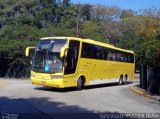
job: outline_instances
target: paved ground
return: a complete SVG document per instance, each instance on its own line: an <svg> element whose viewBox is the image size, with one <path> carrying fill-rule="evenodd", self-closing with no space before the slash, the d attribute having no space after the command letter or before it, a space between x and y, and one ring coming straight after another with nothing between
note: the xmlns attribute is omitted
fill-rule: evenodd
<svg viewBox="0 0 160 119"><path fill-rule="evenodd" d="M16 119L22 119L20 118L26 119L31 118L36 119L34 118L42 119L46 118L49 119L54 118L52 119L63 118L86 118L99 118L106 118L111 117L110 113L113 116L118 116L122 113L133 114L137 115L137 113L160 113L160 103L156 100L141 96L135 93L128 88L133 85L138 84L138 81L134 81L133 83L121 86L119 86L115 83L116 84L111 84L101 85L89 87L81 91L77 91L73 88L69 89L60 89L50 88L32 85L30 80L6 80L0 79L0 119L5 119L8 117ZM151 115L154 117L160 117L160 115ZM127 116L126 114L123 115Z"/></svg>

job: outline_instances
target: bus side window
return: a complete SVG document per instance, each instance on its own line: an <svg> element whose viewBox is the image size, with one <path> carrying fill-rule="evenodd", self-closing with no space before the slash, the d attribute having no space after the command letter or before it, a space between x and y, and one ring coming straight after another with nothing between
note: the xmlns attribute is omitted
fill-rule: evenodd
<svg viewBox="0 0 160 119"><path fill-rule="evenodd" d="M111 60L112 60L112 54L111 49L108 54L108 58L106 59Z"/></svg>
<svg viewBox="0 0 160 119"><path fill-rule="evenodd" d="M106 47L104 50L104 59L107 60L108 58L109 51Z"/></svg>
<svg viewBox="0 0 160 119"><path fill-rule="evenodd" d="M91 50L90 45L86 43L82 43L82 52L81 57L84 58L90 58L91 54Z"/></svg>
<svg viewBox="0 0 160 119"><path fill-rule="evenodd" d="M126 52L124 55L124 62L130 62L128 61L129 57L128 59L128 54Z"/></svg>
<svg viewBox="0 0 160 119"><path fill-rule="evenodd" d="M112 60L115 61L116 59L116 54L114 52L112 55Z"/></svg>
<svg viewBox="0 0 160 119"><path fill-rule="evenodd" d="M81 56L82 58L86 58L87 56L87 50L85 46L85 44L83 44L82 48L82 52Z"/></svg>
<svg viewBox="0 0 160 119"><path fill-rule="evenodd" d="M120 54L120 60L118 61L122 62L125 62L125 54L122 52L118 53Z"/></svg>
<svg viewBox="0 0 160 119"><path fill-rule="evenodd" d="M86 51L84 50L83 49L82 56L84 59L87 55Z"/></svg>
<svg viewBox="0 0 160 119"><path fill-rule="evenodd" d="M129 54L130 60L129 61L130 63L134 63L134 55L133 54Z"/></svg>
<svg viewBox="0 0 160 119"><path fill-rule="evenodd" d="M90 55L89 54L89 58L93 59L96 58L95 55L95 49L92 44L91 46L90 44L89 50L88 51Z"/></svg>

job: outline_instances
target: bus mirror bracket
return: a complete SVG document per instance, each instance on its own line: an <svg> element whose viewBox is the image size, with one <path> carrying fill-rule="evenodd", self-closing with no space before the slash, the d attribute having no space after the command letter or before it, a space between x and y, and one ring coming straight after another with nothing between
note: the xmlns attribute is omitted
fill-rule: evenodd
<svg viewBox="0 0 160 119"><path fill-rule="evenodd" d="M35 47L27 47L25 50L25 56L27 56L28 57L30 53L31 48L32 49L35 49Z"/></svg>
<svg viewBox="0 0 160 119"><path fill-rule="evenodd" d="M60 57L63 58L66 56L66 52L69 48L65 46L66 47L63 47L61 48Z"/></svg>

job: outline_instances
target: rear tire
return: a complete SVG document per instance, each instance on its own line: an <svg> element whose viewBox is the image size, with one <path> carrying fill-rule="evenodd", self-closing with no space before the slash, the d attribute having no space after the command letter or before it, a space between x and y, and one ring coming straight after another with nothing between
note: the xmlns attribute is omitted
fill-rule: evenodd
<svg viewBox="0 0 160 119"><path fill-rule="evenodd" d="M123 85L124 84L123 79L123 75L121 75L119 79L119 85Z"/></svg>
<svg viewBox="0 0 160 119"><path fill-rule="evenodd" d="M123 80L124 84L127 84L128 80L128 75L125 75L124 80L124 82Z"/></svg>

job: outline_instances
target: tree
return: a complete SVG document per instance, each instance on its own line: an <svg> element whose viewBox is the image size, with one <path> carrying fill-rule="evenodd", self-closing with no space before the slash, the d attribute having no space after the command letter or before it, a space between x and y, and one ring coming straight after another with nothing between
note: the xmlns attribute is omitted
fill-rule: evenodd
<svg viewBox="0 0 160 119"><path fill-rule="evenodd" d="M159 61L157 63L157 55L160 54L156 51L158 51L157 47L158 49L159 40L157 38L157 34L158 36L157 30L159 29L160 25L159 19L152 17L145 17L143 20L143 24L139 25L139 27L138 32L137 32L140 38L141 41L142 39L143 43L142 47L143 57L143 61L145 61L148 65L155 66L155 63L156 65ZM154 57L153 56L153 54L157 54L156 57ZM152 61L154 60L152 58L154 58L155 58L155 59L156 61ZM152 57L151 59L151 55Z"/></svg>
<svg viewBox="0 0 160 119"><path fill-rule="evenodd" d="M120 16L121 20L122 19L129 17L133 17L134 16L134 12L131 10L123 10Z"/></svg>
<svg viewBox="0 0 160 119"><path fill-rule="evenodd" d="M97 23L92 21L85 21L83 24L83 30L82 35L84 38L88 38L93 39L100 41L103 41L103 37L102 39L100 32L99 34L99 28Z"/></svg>
<svg viewBox="0 0 160 119"><path fill-rule="evenodd" d="M98 4L99 5L95 5L93 6L91 11L92 19L97 22L111 21L119 19L119 18L121 11L119 8L114 6L110 7Z"/></svg>

